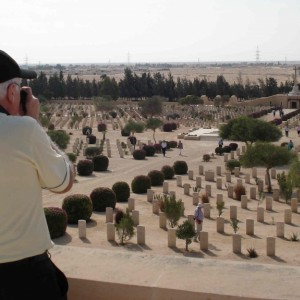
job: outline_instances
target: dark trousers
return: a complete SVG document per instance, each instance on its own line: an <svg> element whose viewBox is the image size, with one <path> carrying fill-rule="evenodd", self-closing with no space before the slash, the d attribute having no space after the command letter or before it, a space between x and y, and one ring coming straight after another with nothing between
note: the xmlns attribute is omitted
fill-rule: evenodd
<svg viewBox="0 0 300 300"><path fill-rule="evenodd" d="M164 155L165 157L166 149L167 148L162 148L163 157Z"/></svg>
<svg viewBox="0 0 300 300"><path fill-rule="evenodd" d="M62 295L60 284L67 285L67 282L58 282L62 279L57 277L57 273L54 265L46 253L14 262L0 264L0 300L22 300L26 299L35 300L60 300L67 299L66 295Z"/></svg>

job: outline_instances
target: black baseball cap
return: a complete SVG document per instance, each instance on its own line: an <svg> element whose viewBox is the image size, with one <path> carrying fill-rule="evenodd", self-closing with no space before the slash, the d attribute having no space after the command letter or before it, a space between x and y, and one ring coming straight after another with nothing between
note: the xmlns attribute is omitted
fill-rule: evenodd
<svg viewBox="0 0 300 300"><path fill-rule="evenodd" d="M2 50L0 50L0 83L2 83L9 80L14 78L33 79L37 77L37 73L36 72L20 68L16 61L5 52Z"/></svg>

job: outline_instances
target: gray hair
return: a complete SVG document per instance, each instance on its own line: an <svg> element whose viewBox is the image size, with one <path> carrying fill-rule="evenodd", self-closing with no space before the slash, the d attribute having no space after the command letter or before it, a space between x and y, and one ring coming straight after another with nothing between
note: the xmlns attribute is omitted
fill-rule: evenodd
<svg viewBox="0 0 300 300"><path fill-rule="evenodd" d="M19 84L20 86L21 82L21 79L19 78L15 78L11 79L2 83L0 83L0 100L4 98L6 95L8 86L13 83Z"/></svg>

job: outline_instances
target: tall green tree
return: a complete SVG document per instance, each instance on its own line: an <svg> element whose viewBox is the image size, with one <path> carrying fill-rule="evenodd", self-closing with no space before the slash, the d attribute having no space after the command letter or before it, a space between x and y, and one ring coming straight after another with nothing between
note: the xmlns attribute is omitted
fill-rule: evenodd
<svg viewBox="0 0 300 300"><path fill-rule="evenodd" d="M247 146L254 143L258 141L267 142L274 142L279 140L282 136L282 132L275 125L265 121L251 118L246 116L242 116L231 120L228 123L221 126L219 134L223 139L228 139L228 140L245 142Z"/></svg>
<svg viewBox="0 0 300 300"><path fill-rule="evenodd" d="M240 161L242 166L247 168L252 167L265 167L268 180L269 183L268 188L268 192L272 191L270 172L270 168L286 165L290 163L296 159L296 155L284 147L278 146L268 143L257 142L253 145L247 147L245 154L240 157Z"/></svg>
<svg viewBox="0 0 300 300"><path fill-rule="evenodd" d="M154 96L150 98L148 98L144 101L140 103L141 111L141 113L145 116L149 116L153 117L154 115L158 115L162 113L163 107L163 98L159 96Z"/></svg>

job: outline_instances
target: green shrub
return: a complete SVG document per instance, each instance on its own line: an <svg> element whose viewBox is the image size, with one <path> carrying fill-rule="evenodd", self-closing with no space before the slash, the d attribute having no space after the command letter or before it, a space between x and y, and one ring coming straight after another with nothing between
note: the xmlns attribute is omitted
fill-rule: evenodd
<svg viewBox="0 0 300 300"><path fill-rule="evenodd" d="M138 149L133 151L133 155L134 159L138 160L142 160L145 159L146 155L146 152L143 150Z"/></svg>
<svg viewBox="0 0 300 300"><path fill-rule="evenodd" d="M70 136L63 130L51 130L47 132L47 133L53 142L61 149L66 149L70 140Z"/></svg>
<svg viewBox="0 0 300 300"><path fill-rule="evenodd" d="M182 200L180 199L178 200L177 201L175 196L169 196L165 195L164 198L164 209L165 215L170 224L171 228L174 228L177 224L180 218L183 214L183 209Z"/></svg>
<svg viewBox="0 0 300 300"><path fill-rule="evenodd" d="M94 165L92 161L87 159L88 160L80 160L77 165L77 171L78 175L83 176L88 176L92 174L94 169Z"/></svg>
<svg viewBox="0 0 300 300"><path fill-rule="evenodd" d="M164 175L164 177L167 181L169 179L173 179L175 174L174 170L172 166L165 165L165 167L164 165L161 169L161 171Z"/></svg>
<svg viewBox="0 0 300 300"><path fill-rule="evenodd" d="M146 156L151 157L152 155L153 157L156 151L155 147L151 145L145 145L143 148L143 149L146 153Z"/></svg>
<svg viewBox="0 0 300 300"><path fill-rule="evenodd" d="M177 238L185 240L186 244L186 251L188 251L188 245L192 243L193 236L194 238L195 236L195 230L192 224L187 220L186 220L180 225L179 225L177 230L176 231L176 236Z"/></svg>
<svg viewBox="0 0 300 300"><path fill-rule="evenodd" d="M121 181L117 181L119 182L114 183L112 187L112 190L115 192L116 196L117 202L126 202L130 196L130 188L127 182Z"/></svg>
<svg viewBox="0 0 300 300"><path fill-rule="evenodd" d="M94 146L90 146L85 149L85 156L88 158L93 158L93 157L101 154L103 148Z"/></svg>
<svg viewBox="0 0 300 300"><path fill-rule="evenodd" d="M67 225L67 216L66 212L62 209L57 207L45 207L44 210L45 215L50 235L51 239L57 238L62 236L65 234Z"/></svg>
<svg viewBox="0 0 300 300"><path fill-rule="evenodd" d="M92 160L94 164L94 171L106 171L107 169L109 164L109 160L107 156L101 155L97 155L92 158Z"/></svg>
<svg viewBox="0 0 300 300"><path fill-rule="evenodd" d="M129 240L134 236L134 223L132 218L128 209L127 209L123 216L118 223L115 224L117 234L121 244L123 245L124 243L124 241Z"/></svg>
<svg viewBox="0 0 300 300"><path fill-rule="evenodd" d="M186 162L184 161L175 161L173 165L173 168L176 175L182 175L187 174L188 170L188 166Z"/></svg>
<svg viewBox="0 0 300 300"><path fill-rule="evenodd" d="M239 167L240 169L241 165L241 164L239 160L233 159L231 159L227 161L226 164L226 169L228 169L232 174L233 172L235 168L235 167Z"/></svg>
<svg viewBox="0 0 300 300"><path fill-rule="evenodd" d="M66 211L68 218L68 223L72 224L77 223L78 223L78 220L84 220L89 221L92 214L93 208L92 202L90 198L86 195L82 194L74 194L72 195L67 196L63 199L62 208Z"/></svg>
<svg viewBox="0 0 300 300"><path fill-rule="evenodd" d="M151 188L151 179L147 176L143 175L139 175L135 177L134 178L131 183L131 189L133 193L142 194L147 192L148 191L146 190Z"/></svg>
<svg viewBox="0 0 300 300"><path fill-rule="evenodd" d="M112 189L107 188L103 187L98 187L100 188L96 188L91 192L90 197L92 201L94 211L104 212L106 211L106 207L110 207L114 209L116 204L116 195Z"/></svg>
<svg viewBox="0 0 300 300"><path fill-rule="evenodd" d="M82 128L82 131L83 135L87 135L92 134L92 128L88 126L86 126Z"/></svg>
<svg viewBox="0 0 300 300"><path fill-rule="evenodd" d="M75 153L71 152L65 154L68 156L68 157L70 161L70 162L75 163L76 163L77 157L77 155Z"/></svg>
<svg viewBox="0 0 300 300"><path fill-rule="evenodd" d="M147 174L151 181L151 186L161 186L163 183L164 179L164 175L161 171L155 170L150 171L148 174Z"/></svg>

